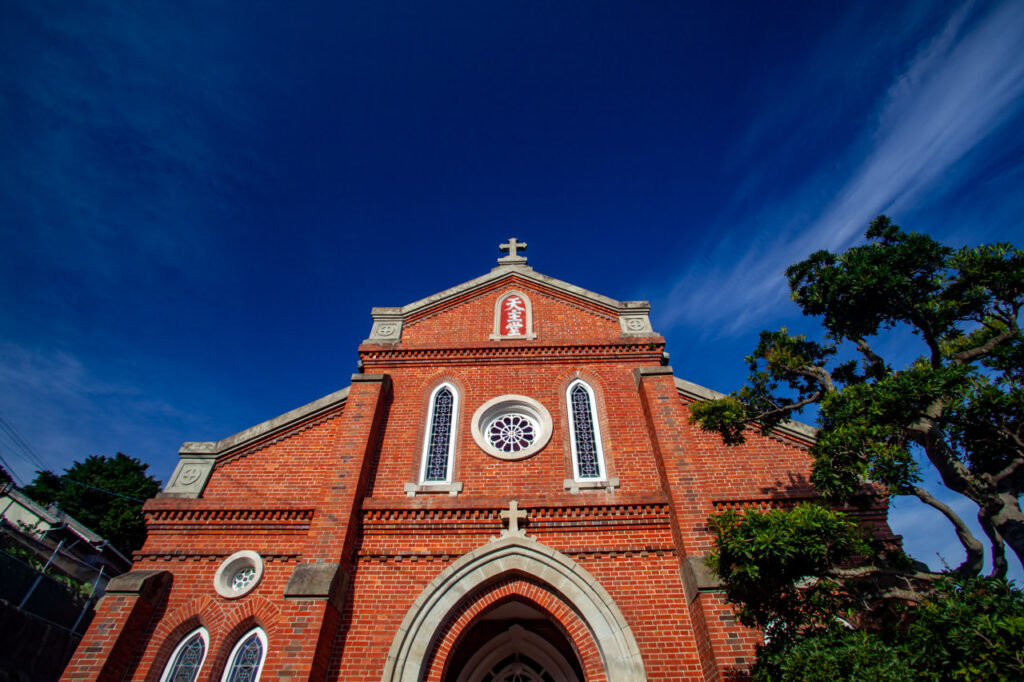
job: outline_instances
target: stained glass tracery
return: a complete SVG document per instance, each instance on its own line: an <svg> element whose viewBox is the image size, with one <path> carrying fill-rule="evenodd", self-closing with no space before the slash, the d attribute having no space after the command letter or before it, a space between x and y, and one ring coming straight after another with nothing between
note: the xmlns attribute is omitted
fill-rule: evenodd
<svg viewBox="0 0 1024 682"><path fill-rule="evenodd" d="M569 396L572 414L572 423L578 479L598 479L602 478L600 451L594 421L594 413L591 395L582 383L577 383L570 388Z"/></svg>
<svg viewBox="0 0 1024 682"><path fill-rule="evenodd" d="M445 386L436 392L433 399L430 435L427 446L424 482L445 482L448 478L449 455L451 450L452 426L453 422L455 397L453 392L449 387Z"/></svg>
<svg viewBox="0 0 1024 682"><path fill-rule="evenodd" d="M253 631L236 649L224 678L224 682L253 682L258 679L263 657L263 642L259 635L258 631Z"/></svg>
<svg viewBox="0 0 1024 682"><path fill-rule="evenodd" d="M532 445L536 438L536 428L532 420L524 415L515 413L508 413L500 416L492 421L487 428L487 438L489 443L501 452L518 452L524 450Z"/></svg>
<svg viewBox="0 0 1024 682"><path fill-rule="evenodd" d="M206 643L200 631L195 631L183 644L178 647L171 661L163 678L164 682L196 682L205 655Z"/></svg>
<svg viewBox="0 0 1024 682"><path fill-rule="evenodd" d="M240 592L252 585L256 578L256 569L251 566L245 566L236 572L232 578L231 583L232 590L235 592Z"/></svg>

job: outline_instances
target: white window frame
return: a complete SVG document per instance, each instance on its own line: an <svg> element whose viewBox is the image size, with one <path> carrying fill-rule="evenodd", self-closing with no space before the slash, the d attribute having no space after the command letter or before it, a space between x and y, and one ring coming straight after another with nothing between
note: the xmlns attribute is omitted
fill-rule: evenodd
<svg viewBox="0 0 1024 682"><path fill-rule="evenodd" d="M451 382L443 382L432 390L429 397L427 414L420 466L419 484L423 486L440 485L450 485L453 479L454 457L458 418L458 412L460 399L459 392ZM451 422L449 426L449 437L445 480L426 480L434 418L434 413L437 394L446 387L452 394L453 398L451 417Z"/></svg>
<svg viewBox="0 0 1024 682"><path fill-rule="evenodd" d="M573 476L573 480L577 482L603 482L608 480L608 472L603 450L603 443L599 419L598 417L596 396L591 386L582 379L577 379L570 383L565 392L568 416L568 423L571 445L571 453ZM579 456L577 444L575 424L575 410L572 398L572 391L577 386L582 386L588 394L591 420L594 431L594 437L599 469L601 473L600 477L591 477L581 478L579 468Z"/></svg>
<svg viewBox="0 0 1024 682"><path fill-rule="evenodd" d="M266 635L262 628L256 627L247 631L239 638L229 654L224 670L221 677L221 682L226 682L229 678L236 657L242 645L254 634L256 634L261 644L261 655L256 675L252 682L258 682L262 674L263 669L268 651L268 643Z"/></svg>
<svg viewBox="0 0 1024 682"><path fill-rule="evenodd" d="M194 636L198 634L202 639L204 646L203 656L197 669L196 680L198 680L210 648L208 632L205 627L200 627L190 631L181 639L172 652L165 666L159 682L166 682L170 677L177 658L183 647L192 640Z"/></svg>

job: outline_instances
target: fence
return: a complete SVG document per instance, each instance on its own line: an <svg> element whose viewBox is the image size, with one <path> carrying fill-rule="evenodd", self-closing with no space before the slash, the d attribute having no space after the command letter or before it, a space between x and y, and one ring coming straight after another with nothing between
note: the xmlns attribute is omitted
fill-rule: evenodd
<svg viewBox="0 0 1024 682"><path fill-rule="evenodd" d="M56 543L32 536L4 521L0 529L0 598L23 611L80 637L91 621L94 604L102 594L110 577L103 565L93 565L76 553L76 541L66 544L65 540Z"/></svg>

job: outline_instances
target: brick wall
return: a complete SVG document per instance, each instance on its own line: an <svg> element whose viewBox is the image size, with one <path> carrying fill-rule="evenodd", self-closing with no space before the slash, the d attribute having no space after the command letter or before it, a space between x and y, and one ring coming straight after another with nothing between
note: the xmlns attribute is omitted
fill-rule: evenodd
<svg viewBox="0 0 1024 682"><path fill-rule="evenodd" d="M175 645L194 627L206 627L211 649L200 679L218 679L237 638L256 625L264 629L270 644L263 679L380 680L388 652L407 611L441 571L502 532L500 513L514 498L526 513L526 533L583 566L608 592L633 633L648 679L736 679L744 676L760 636L737 625L718 594L694 578L688 561L701 561L710 549L707 516L727 507L773 506L811 497L806 442L753 435L746 445L734 449L690 426L688 409L667 369L659 367L664 339L623 337L613 309L515 276L422 310L405 321L401 344L361 346L365 375L357 377L343 406L260 441L250 443L218 460L202 499L155 499L145 506L151 535L136 557L135 570L168 570L174 581L154 605L138 609L128 597L107 598L65 679L99 679L104 661L117 661L126 679L156 680ZM442 679L447 657L486 611L502 600L522 600L548 613L551 625L567 636L588 679L604 678L592 637L559 595L535 576L510 575L501 583L467 596L439 630L425 665L428 679ZM488 399L515 393L540 401L551 414L553 434L545 449L521 461L504 461L488 456L475 444L469 428L474 411ZM566 387L580 377L594 389L608 477L618 478L618 488L566 491L563 483L572 473ZM431 390L446 380L458 389L453 480L462 483L461 493L406 493L406 484L418 482ZM235 601L216 595L212 578L223 559L241 548L257 551L265 561L265 577L253 592ZM492 340L495 300L512 288L531 299L536 340ZM338 581L320 598L285 599L287 584L300 567L338 564ZM882 533L888 532L882 505L868 519ZM130 621L132 636L115 642Z"/></svg>

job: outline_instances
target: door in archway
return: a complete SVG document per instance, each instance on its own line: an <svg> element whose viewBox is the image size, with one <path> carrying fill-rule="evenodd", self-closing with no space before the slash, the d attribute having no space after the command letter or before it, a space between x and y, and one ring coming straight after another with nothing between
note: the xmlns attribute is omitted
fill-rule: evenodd
<svg viewBox="0 0 1024 682"><path fill-rule="evenodd" d="M484 615L471 626L449 658L446 680L450 682L578 682L583 679L581 666L573 646L555 623L540 611L525 603L513 601L496 608Z"/></svg>

